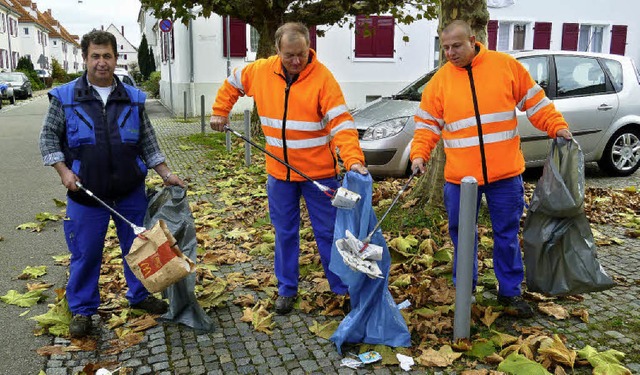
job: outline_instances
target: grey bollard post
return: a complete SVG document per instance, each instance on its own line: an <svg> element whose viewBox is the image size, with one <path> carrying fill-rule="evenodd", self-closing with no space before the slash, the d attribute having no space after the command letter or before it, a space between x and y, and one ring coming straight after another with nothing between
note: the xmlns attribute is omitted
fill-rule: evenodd
<svg viewBox="0 0 640 375"><path fill-rule="evenodd" d="M230 132L228 131L225 132L226 145L226 149L229 154L231 151L231 139ZM229 121L229 126L233 125L230 122Z"/></svg>
<svg viewBox="0 0 640 375"><path fill-rule="evenodd" d="M205 132L205 96L203 95L201 95L201 132L204 136Z"/></svg>
<svg viewBox="0 0 640 375"><path fill-rule="evenodd" d="M477 181L474 177L468 176L463 178L461 182L460 193L459 223L458 232L458 244L456 258L456 287L454 321L454 340L470 337L471 302L472 294L474 254L476 226L477 187Z"/></svg>
<svg viewBox="0 0 640 375"><path fill-rule="evenodd" d="M187 92L185 91L183 91L183 107L184 119L186 122L187 116Z"/></svg>
<svg viewBox="0 0 640 375"><path fill-rule="evenodd" d="M246 138L250 139L251 137L251 113L249 110L245 110L244 113L244 133ZM250 166L251 162L251 145L247 142L245 142L245 166Z"/></svg>

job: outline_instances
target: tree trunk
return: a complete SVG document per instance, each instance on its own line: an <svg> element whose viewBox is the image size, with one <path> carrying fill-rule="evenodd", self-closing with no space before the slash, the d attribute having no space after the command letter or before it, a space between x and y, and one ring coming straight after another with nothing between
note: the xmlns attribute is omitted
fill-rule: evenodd
<svg viewBox="0 0 640 375"><path fill-rule="evenodd" d="M257 30L259 34L258 49L256 55L256 59L262 58L266 58L275 54L276 54L275 43L275 33L280 24L267 20L264 22L254 26ZM261 123L257 112L257 108L254 101L253 110L251 116L251 138L262 137L261 127Z"/></svg>
<svg viewBox="0 0 640 375"><path fill-rule="evenodd" d="M445 155L441 140L433 151L426 170L425 174L420 178L409 199L418 198L417 207L428 212L435 210L440 211L444 211L443 196ZM440 4L439 24L438 29L439 32L447 25L454 20L460 19L469 23L476 36L476 40L485 43L487 35L486 28L489 18L486 0L442 0ZM440 49L440 64L442 65L446 62L444 54L442 49Z"/></svg>

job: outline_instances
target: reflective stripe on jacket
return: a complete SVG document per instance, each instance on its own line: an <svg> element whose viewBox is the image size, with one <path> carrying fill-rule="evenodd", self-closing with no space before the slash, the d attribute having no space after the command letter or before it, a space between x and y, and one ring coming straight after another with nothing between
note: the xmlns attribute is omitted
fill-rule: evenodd
<svg viewBox="0 0 640 375"><path fill-rule="evenodd" d="M364 164L364 156L359 145L358 134L338 83L328 69L316 59L315 52L310 50L310 61L295 81L288 88L280 57L276 56L258 60L241 68L236 68L219 89L213 108L213 115L227 116L240 95L246 95L254 98L266 140L266 149L313 179L318 179L332 177L339 173L335 151L337 147L347 170L355 163ZM279 180L302 181L304 178L267 155L266 160L266 172Z"/></svg>
<svg viewBox="0 0 640 375"><path fill-rule="evenodd" d="M532 124L553 138L560 129L568 128L566 121L524 67L514 58L507 54L488 50L481 44L476 42L477 53L469 69L459 68L450 63L444 64L429 82L423 92L420 107L414 117L416 128L411 149L411 160L420 157L427 160L441 136L446 156L445 179L449 182L459 184L465 176L474 176L480 185L522 174L525 167L517 126L515 108L525 111ZM471 79L473 80L481 126L478 127L473 97Z"/></svg>

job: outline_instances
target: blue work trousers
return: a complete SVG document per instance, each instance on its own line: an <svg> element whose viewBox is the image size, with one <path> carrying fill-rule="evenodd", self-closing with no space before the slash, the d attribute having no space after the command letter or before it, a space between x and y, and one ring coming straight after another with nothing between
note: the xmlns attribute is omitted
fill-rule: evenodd
<svg viewBox="0 0 640 375"><path fill-rule="evenodd" d="M336 214L336 208L332 206L330 197L321 191L313 183L306 181L302 182L282 181L268 175L267 189L270 217L275 230L275 255L274 264L275 274L278 280L278 292L280 296L291 297L297 295L299 278L299 266L300 240L299 236L300 220L300 197L304 197L309 214L322 265L332 291L337 294L347 294L348 288L338 276L329 270L331 252ZM334 178L318 180L318 182L333 189L338 189L338 181Z"/></svg>
<svg viewBox="0 0 640 375"><path fill-rule="evenodd" d="M68 283L66 289L66 294L70 310L74 314L89 316L96 313L100 304L99 281L105 238L110 218L114 220L121 249L122 248L124 273L128 288L126 296L130 304L135 304L145 299L150 294L140 281L134 276L124 258L131 248L135 235L131 226L114 215L106 208L102 206L88 206L77 203L71 199L67 199L67 208L66 213L68 218L64 223L64 229L66 241L71 254ZM107 202L120 214L136 225L142 226L147 206L147 200L143 184L133 192L127 196L115 202Z"/></svg>
<svg viewBox="0 0 640 375"><path fill-rule="evenodd" d="M478 192L476 212L478 212L482 195L485 195L492 225L494 245L493 250L493 262L494 270L498 283L498 295L506 297L517 296L521 294L521 286L524 276L522 257L519 244L518 233L524 208L524 187L521 175L514 177L497 181L486 185L478 186ZM444 199L449 221L449 232L454 245L453 279L455 284L458 240L460 185L447 182L444 188ZM478 234L476 225L474 253L473 282L473 289L477 284L477 256Z"/></svg>

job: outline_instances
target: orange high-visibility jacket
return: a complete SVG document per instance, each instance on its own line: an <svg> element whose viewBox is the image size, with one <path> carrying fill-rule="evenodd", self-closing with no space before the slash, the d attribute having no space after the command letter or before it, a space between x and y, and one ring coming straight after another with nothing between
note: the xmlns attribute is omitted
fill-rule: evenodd
<svg viewBox="0 0 640 375"><path fill-rule="evenodd" d="M476 43L477 53L470 64L476 93L482 132L482 146L480 140L469 75L467 69L457 67L450 63L444 64L428 83L423 92L420 107L414 117L416 125L410 156L411 160L420 157L426 161L442 136L446 159L444 176L447 182L459 184L465 176L474 176L480 185L519 175L525 170L524 158L520 148L520 137L517 130L516 107L525 112L532 124L553 138L559 130L569 128L563 117L523 66L510 55L486 49L482 44ZM484 181L481 146L483 150L488 181Z"/></svg>
<svg viewBox="0 0 640 375"><path fill-rule="evenodd" d="M364 164L364 156L359 145L358 134L338 83L328 69L316 59L315 52L310 49L310 61L294 83L288 89L281 61L278 55L258 60L241 68L236 68L219 89L213 108L213 115L227 116L240 95L246 95L254 98L266 140L266 149L313 179L329 178L337 175L339 171L335 150L337 146L347 171L356 163ZM279 180L302 181L304 178L270 156L266 156L266 172Z"/></svg>

